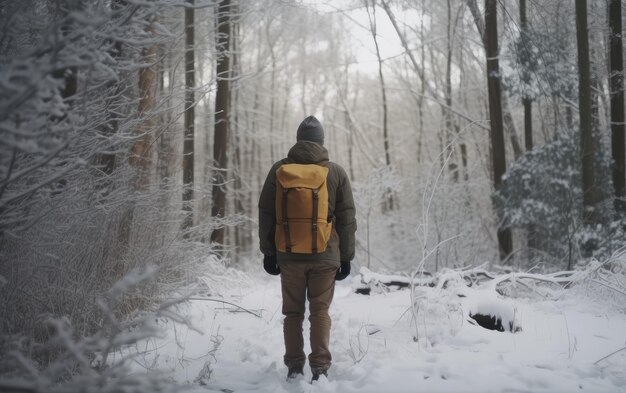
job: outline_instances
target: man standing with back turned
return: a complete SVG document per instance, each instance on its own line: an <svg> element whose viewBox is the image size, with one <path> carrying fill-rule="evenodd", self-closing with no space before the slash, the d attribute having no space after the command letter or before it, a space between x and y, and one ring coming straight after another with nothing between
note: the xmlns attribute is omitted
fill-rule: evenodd
<svg viewBox="0 0 626 393"><path fill-rule="evenodd" d="M318 380L321 374L326 376L331 363L329 344L331 321L328 311L333 298L335 280L342 280L350 274L350 262L354 256L356 223L354 202L349 180L343 168L337 164L329 161L328 152L324 146L324 131L320 122L312 115L302 121L297 131L297 142L290 150L286 158L274 164L269 172L262 190L259 203L259 226L260 248L264 256L264 268L268 274L280 275L283 301L285 354L284 362L288 368L288 380L302 374L306 359L303 348L303 336L302 327L305 311L305 300L309 300L311 353L308 360L313 374L312 380Z"/></svg>

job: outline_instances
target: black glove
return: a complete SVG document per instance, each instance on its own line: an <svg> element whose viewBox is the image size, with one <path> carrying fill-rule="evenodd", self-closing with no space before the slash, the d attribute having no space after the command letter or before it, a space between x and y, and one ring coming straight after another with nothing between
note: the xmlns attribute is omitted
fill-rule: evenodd
<svg viewBox="0 0 626 393"><path fill-rule="evenodd" d="M272 275L279 275L280 273L280 269L277 263L276 255L268 256L269 255L264 255L264 260L263 262L265 271L269 274Z"/></svg>
<svg viewBox="0 0 626 393"><path fill-rule="evenodd" d="M351 266L349 261L342 261L341 264L340 268L338 269L336 273L335 280L340 281L344 279L350 274Z"/></svg>

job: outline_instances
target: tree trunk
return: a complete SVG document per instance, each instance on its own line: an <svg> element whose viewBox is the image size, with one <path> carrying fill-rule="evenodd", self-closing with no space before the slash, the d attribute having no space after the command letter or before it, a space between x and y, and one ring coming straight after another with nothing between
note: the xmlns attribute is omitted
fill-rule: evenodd
<svg viewBox="0 0 626 393"><path fill-rule="evenodd" d="M213 178L214 180L212 196L212 218L217 222L225 217L226 204L227 155L229 124L230 98L230 84L229 80L230 60L230 38L231 34L230 15L230 0L219 0L216 16L217 22L216 53L216 71L217 87L215 107L214 154L214 161L215 169ZM219 222L219 227L214 230L211 236L211 241L220 245L224 245L224 226Z"/></svg>
<svg viewBox="0 0 626 393"><path fill-rule="evenodd" d="M77 82L77 67L69 67L67 68L60 68L53 72L54 78L63 81L62 85L59 89L61 95L64 100L67 100L76 94L78 85ZM57 1L56 4L56 19L64 21L60 27L60 34L63 40L72 33L72 27L71 20L68 20L68 15L72 12L77 10L76 8L78 4L71 3L67 1Z"/></svg>
<svg viewBox="0 0 626 393"><path fill-rule="evenodd" d="M111 175L115 169L116 165L116 157L115 153L106 152L102 153L99 153L96 159L96 164L105 175ZM113 110L107 110L107 116L108 120L104 127L103 133L108 136L114 135L117 133L119 126L118 114ZM116 40L110 52L110 56L116 60L122 57L122 52L123 44L120 40ZM119 95L120 92L125 88L124 84L118 82L116 85L115 92L111 97L107 98L107 108L111 107ZM126 0L112 0L110 6L112 12L118 12L128 6Z"/></svg>
<svg viewBox="0 0 626 393"><path fill-rule="evenodd" d="M276 57L274 51L274 43L271 39L270 29L271 25L271 19L266 26L266 33L270 54L271 61L270 84L270 100L269 123L269 131L271 136L276 136L275 123L275 106L276 98L275 94L276 74ZM270 155L271 162L275 162L275 153L274 149L276 137L270 137L269 139Z"/></svg>
<svg viewBox="0 0 626 393"><path fill-rule="evenodd" d="M505 129L509 136L513 151L515 161L522 155L522 150L518 138L514 122L508 104L508 99L506 95L500 95L500 106L502 111ZM487 44L486 40L487 40L485 29L486 29L486 20L484 24L476 0L465 0L473 17L476 26L486 49Z"/></svg>
<svg viewBox="0 0 626 393"><path fill-rule="evenodd" d="M243 186L242 173L244 173L244 161L242 157L242 151L245 139L241 136L242 128L239 124L240 120L238 107L240 99L240 92L241 86L238 79L242 73L239 53L240 47L240 24L233 21L233 34L232 45L233 47L231 79L233 79L232 94L233 126L234 140L235 145L234 154L233 170L235 193L234 209L237 215L244 216L248 216L245 207L245 202L249 195L245 191ZM250 232L245 225L237 225L234 229L234 234L236 250L240 250L247 251L252 242L245 235Z"/></svg>
<svg viewBox="0 0 626 393"><path fill-rule="evenodd" d="M498 41L497 14L497 0L485 0L485 45L487 72L488 90L491 133L493 176L494 186L497 191L500 188L503 176L506 171L506 163L501 98L499 62L498 58L499 54ZM510 229L497 227L497 235L501 260L505 260L512 251L512 239Z"/></svg>
<svg viewBox="0 0 626 393"><path fill-rule="evenodd" d="M577 45L578 57L579 79L579 107L580 129L580 154L582 166L583 214L583 223L591 225L597 221L597 213L595 212L597 197L597 191L595 181L594 159L595 151L592 129L591 77L590 70L587 15L587 0L576 0L575 4L576 8Z"/></svg>
<svg viewBox="0 0 626 393"><path fill-rule="evenodd" d="M418 98L417 104L418 108L419 124L417 140L417 163L421 162L422 156L421 152L422 148L423 122L423 98L425 95L426 82L425 84L425 72L423 66L420 66L409 48L408 43L404 34L397 23L395 16L391 10L386 0L381 0L381 4L390 20L403 47L410 60L414 70L420 79L421 85L421 94ZM422 59L425 59L424 30L424 17L425 0L422 0L422 19L420 23L420 27L421 51Z"/></svg>
<svg viewBox="0 0 626 393"><path fill-rule="evenodd" d="M522 102L524 110L524 137L525 149L527 152L532 150L533 146L532 121L532 99L524 94L522 98ZM520 16L520 39L523 45L522 49L521 58L524 59L532 53L528 48L529 43L528 30L528 25L526 5L526 0L519 0ZM536 228L534 224L528 226L526 233L527 237L528 260L532 260L534 256L532 251L537 248L536 235ZM523 64L519 64L522 69L522 83L527 87L530 82L530 75L528 70Z"/></svg>
<svg viewBox="0 0 626 393"><path fill-rule="evenodd" d="M132 186L139 191L144 191L148 188L151 163L151 159L149 151L152 140L152 135L155 125L154 116L151 112L156 108L156 95L158 86L157 69L157 44L153 43L143 51L142 67L139 71L139 100L137 114L139 124L136 130L136 139L132 147L129 163L136 171ZM134 216L135 205L129 207L120 224L119 239L122 246L127 247L130 241L130 231ZM154 14L149 21L149 25L146 30L150 36L156 37L155 25L157 18Z"/></svg>
<svg viewBox="0 0 626 393"><path fill-rule="evenodd" d="M194 131L195 115L194 111L195 101L194 93L195 85L195 65L194 32L195 28L194 21L194 7L195 0L186 0L190 7L185 8L184 14L185 30L185 97L184 130L183 157L182 163L183 169L183 193L182 198L185 215L182 228L184 237L188 236L187 230L193 226L193 213L194 159Z"/></svg>
<svg viewBox="0 0 626 393"><path fill-rule="evenodd" d="M450 110L452 106L452 86L451 69L452 65L453 39L452 15L451 8L451 1L447 0L447 41L445 83L445 88L444 93L446 106L441 108L444 117L445 133L445 157L448 162L448 169L454 182L458 182L459 178L458 167L456 161L453 136L453 129L454 127L452 114Z"/></svg>
<svg viewBox="0 0 626 393"><path fill-rule="evenodd" d="M532 150L533 145L532 130L532 100L525 95L522 99L524 110L524 134L525 150L528 151ZM526 0L519 0L520 14L520 19L521 39L524 46L524 54L531 54L526 48L529 39L528 34L528 25L526 7ZM530 76L524 67L522 77L524 85L528 85L530 80Z"/></svg>
<svg viewBox="0 0 626 393"><path fill-rule="evenodd" d="M386 88L383 71L383 61L380 53L380 49L378 43L377 34L376 17L375 13L376 7L376 0L372 0L372 13L370 14L368 0L366 0L366 5L370 26L370 32L372 35L375 46L378 63L378 69L381 91L383 118L383 122L382 126L383 130L383 143L385 158L385 162L387 166L391 166L388 130L388 108L386 92ZM386 210L393 210L394 206L393 194L390 191L386 204Z"/></svg>
<svg viewBox="0 0 626 393"><path fill-rule="evenodd" d="M140 121L136 134L137 138L132 148L132 154L129 163L139 171L135 183L136 188L141 190L146 189L149 181L149 172L151 161L148 151L150 147L152 132L155 125L154 116L150 113L156 108L157 76L157 45L153 44L145 49L142 62L143 66L139 71L139 93L140 97L138 107L138 115ZM156 33L154 26L157 17L153 17L154 19L147 30L150 35L154 37Z"/></svg>
<svg viewBox="0 0 626 393"><path fill-rule="evenodd" d="M615 201L614 205L617 212L623 214L626 210L626 203L624 199L626 195L625 147L624 104L624 74L623 59L622 36L622 13L621 0L609 0L608 10L609 22L610 65L609 74L609 79L611 114L611 143L613 163L613 183L615 191Z"/></svg>

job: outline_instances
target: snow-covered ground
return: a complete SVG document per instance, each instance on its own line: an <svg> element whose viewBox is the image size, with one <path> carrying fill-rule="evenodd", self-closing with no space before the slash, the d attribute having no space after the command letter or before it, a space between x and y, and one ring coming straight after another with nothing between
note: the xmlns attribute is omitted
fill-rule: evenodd
<svg viewBox="0 0 626 393"><path fill-rule="evenodd" d="M204 336L184 326L165 322L167 337L150 342L139 350L144 353L137 361L137 371L144 367L189 386L193 392L526 392L626 392L626 351L622 351L596 364L598 360L626 345L626 316L623 308L599 304L574 291L564 291L558 300L541 300L525 298L503 299L487 288L421 289L417 328L419 340L414 341L415 325L409 306L411 302L409 290L373 293L369 296L354 294L350 278L337 284L335 298L331 311L333 322L331 337L333 364L327 377L310 384L311 373L307 369L303 378L286 382L286 369L282 362L283 351L280 279L261 274L249 275L228 269L223 275L210 275L206 279L210 292L191 300L186 311L197 328L204 331ZM523 329L516 333L491 331L467 322L468 312L500 309L503 318L513 320ZM203 296L237 305L246 311L226 303L204 300ZM305 337L308 337L308 326L305 321Z"/></svg>

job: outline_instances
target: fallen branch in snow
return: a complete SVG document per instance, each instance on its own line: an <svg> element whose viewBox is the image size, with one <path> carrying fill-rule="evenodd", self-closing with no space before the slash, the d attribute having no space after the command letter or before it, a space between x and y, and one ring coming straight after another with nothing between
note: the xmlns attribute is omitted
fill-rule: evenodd
<svg viewBox="0 0 626 393"><path fill-rule="evenodd" d="M262 318L262 316L252 311L242 307L236 304L228 302L223 300L207 298L187 298L188 300L192 300L209 301L227 304L237 308L240 310L250 314L258 318Z"/></svg>
<svg viewBox="0 0 626 393"><path fill-rule="evenodd" d="M626 296L626 292L609 284L610 283L603 282L599 280L595 279L591 279L592 282L602 285L619 293Z"/></svg>
<svg viewBox="0 0 626 393"><path fill-rule="evenodd" d="M396 287L397 289L410 287L412 282L414 286L443 287L453 278L451 276L465 280L468 286L472 286L477 283L486 280L492 280L497 277L480 266L475 268L468 268L456 270L447 270L435 276L428 272L421 272L420 277L414 276L412 280L410 277L399 275L387 275L373 272L365 267L360 268L360 285L355 288L356 293L369 295L372 287L384 287L382 288Z"/></svg>
<svg viewBox="0 0 626 393"><path fill-rule="evenodd" d="M217 359L216 355L222 344L224 337L219 334L219 327L216 334L212 335L211 342L211 348L207 354L208 358L205 362L201 370L198 375L195 379L194 382L203 386L207 386L213 373L213 368L215 363L217 363Z"/></svg>
<svg viewBox="0 0 626 393"><path fill-rule="evenodd" d="M383 288L396 287L397 289L410 287L411 283L411 278L400 275L387 275L371 272L367 267L361 267L359 274L360 276L360 283L355 288L355 292L358 294L370 295L372 287L379 287ZM414 278L413 281L416 286L426 286L435 287L437 280L429 276L431 274L424 271L424 275L429 277L425 278Z"/></svg>
<svg viewBox="0 0 626 393"><path fill-rule="evenodd" d="M602 358L595 362L594 361L594 365L596 365L600 362L622 351L626 350L626 346L617 350Z"/></svg>
<svg viewBox="0 0 626 393"><path fill-rule="evenodd" d="M445 269L434 276L427 272L422 273L424 277L414 277L412 281L410 277L398 275L388 275L375 273L364 267L360 268L361 284L355 288L356 293L369 294L372 287L388 287L405 288L410 286L411 282L416 286L424 286L445 288L450 281L464 280L469 287L488 281L488 286L495 290L500 286L506 283L516 283L534 289L525 284L522 280L548 283L567 288L580 279L582 272L578 271L563 271L550 274L512 273L497 275L487 271L482 265L475 268ZM618 288L602 282L597 283L605 285L622 294L626 294Z"/></svg>
<svg viewBox="0 0 626 393"><path fill-rule="evenodd" d="M572 278L576 276L578 272L576 271L569 272L562 272L551 274L542 274L520 273L511 273L496 277L488 285L497 291L497 286L507 282L511 282L513 283L520 280L531 280L550 283L566 287L570 286L573 282Z"/></svg>

